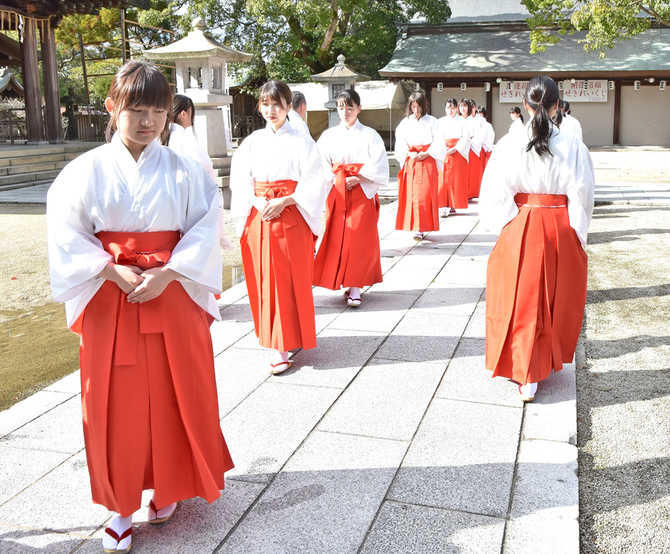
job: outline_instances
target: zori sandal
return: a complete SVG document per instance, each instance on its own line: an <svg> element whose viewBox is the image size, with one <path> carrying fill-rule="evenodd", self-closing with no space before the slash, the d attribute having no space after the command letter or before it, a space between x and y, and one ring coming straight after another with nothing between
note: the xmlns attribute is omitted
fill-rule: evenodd
<svg viewBox="0 0 670 554"><path fill-rule="evenodd" d="M104 544L104 538L103 541L103 548L106 553L113 553L117 554L130 552L132 544L132 525L120 535L115 531L109 527L105 528L105 533L111 537L117 543L114 549L107 548ZM127 545L126 543L127 538Z"/></svg>
<svg viewBox="0 0 670 554"><path fill-rule="evenodd" d="M167 522L174 514L176 510L177 503L171 504L161 509L157 509L152 498L149 504L148 515L147 519L150 524L155 525L159 525Z"/></svg>

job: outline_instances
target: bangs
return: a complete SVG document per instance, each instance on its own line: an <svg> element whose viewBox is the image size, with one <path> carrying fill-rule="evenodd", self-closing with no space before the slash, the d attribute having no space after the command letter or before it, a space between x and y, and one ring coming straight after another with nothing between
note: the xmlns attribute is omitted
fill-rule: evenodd
<svg viewBox="0 0 670 554"><path fill-rule="evenodd" d="M129 106L143 106L165 110L171 112L172 108L172 94L166 78L157 67L145 62L129 62L117 74L110 90L109 97L113 100L119 111Z"/></svg>
<svg viewBox="0 0 670 554"><path fill-rule="evenodd" d="M360 107L360 97L357 92L351 89L346 89L340 93L336 99L336 105L340 106L340 102L349 107Z"/></svg>
<svg viewBox="0 0 670 554"><path fill-rule="evenodd" d="M260 112L261 103L269 101L273 101L279 103L284 109L288 110L293 101L291 89L284 82L276 80L271 80L262 86L259 93L258 108Z"/></svg>

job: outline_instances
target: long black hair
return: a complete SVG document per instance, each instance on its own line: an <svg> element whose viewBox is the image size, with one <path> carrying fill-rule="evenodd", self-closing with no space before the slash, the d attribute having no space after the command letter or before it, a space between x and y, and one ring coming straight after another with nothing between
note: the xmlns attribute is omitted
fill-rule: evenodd
<svg viewBox="0 0 670 554"><path fill-rule="evenodd" d="M550 78L545 76L536 76L529 83L524 98L525 102L534 112L531 121L532 138L526 148L526 152L530 152L533 148L538 155L546 153L553 155L550 150L548 141L552 134L554 124L547 111L559 101L559 92L558 87L554 81Z"/></svg>
<svg viewBox="0 0 670 554"><path fill-rule="evenodd" d="M510 113L514 113L518 115L522 123L524 123L524 118L519 107L515 106L510 111Z"/></svg>

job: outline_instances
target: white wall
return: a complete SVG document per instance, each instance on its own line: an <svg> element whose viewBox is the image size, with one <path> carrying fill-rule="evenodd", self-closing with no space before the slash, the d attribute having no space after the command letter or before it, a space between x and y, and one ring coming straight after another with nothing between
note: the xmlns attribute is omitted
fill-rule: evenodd
<svg viewBox="0 0 670 554"><path fill-rule="evenodd" d="M608 100L606 103L570 102L571 113L580 123L582 127L583 137L583 142L588 146L608 146L613 144L614 109L615 95L615 91L608 91Z"/></svg>
<svg viewBox="0 0 670 554"><path fill-rule="evenodd" d="M632 86L622 86L620 125L620 144L627 146L655 146L670 147L670 97L670 87L661 92L658 86L643 86L636 92Z"/></svg>

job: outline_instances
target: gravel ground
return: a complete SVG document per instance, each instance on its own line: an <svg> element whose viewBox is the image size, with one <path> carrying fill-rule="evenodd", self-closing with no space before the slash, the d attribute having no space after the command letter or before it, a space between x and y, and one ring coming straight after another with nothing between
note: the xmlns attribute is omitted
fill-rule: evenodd
<svg viewBox="0 0 670 554"><path fill-rule="evenodd" d="M577 370L577 385L581 550L582 554L649 553L670 552L670 367L670 206L613 205L596 208L589 232L589 289L583 335L586 364Z"/></svg>

